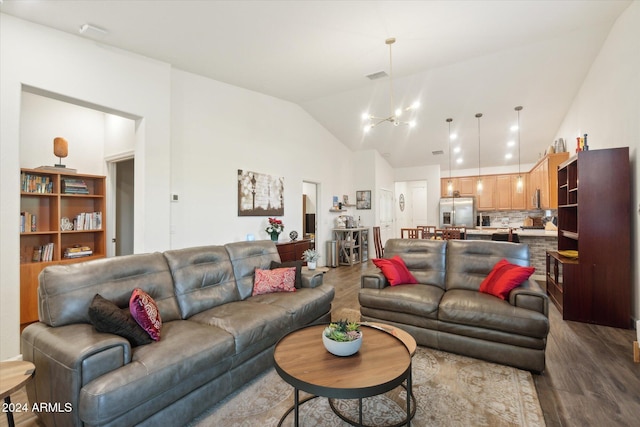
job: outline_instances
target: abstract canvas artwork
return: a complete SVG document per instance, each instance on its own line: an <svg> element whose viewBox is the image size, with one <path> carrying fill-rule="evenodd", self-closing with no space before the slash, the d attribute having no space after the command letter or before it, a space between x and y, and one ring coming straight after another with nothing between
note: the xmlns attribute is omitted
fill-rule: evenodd
<svg viewBox="0 0 640 427"><path fill-rule="evenodd" d="M284 177L275 177L270 175L249 171L238 170L238 216L284 216Z"/></svg>

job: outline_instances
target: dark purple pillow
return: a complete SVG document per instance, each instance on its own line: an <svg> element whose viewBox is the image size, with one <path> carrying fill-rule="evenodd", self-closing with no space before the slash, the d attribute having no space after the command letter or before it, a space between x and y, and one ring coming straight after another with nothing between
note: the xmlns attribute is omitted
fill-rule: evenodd
<svg viewBox="0 0 640 427"><path fill-rule="evenodd" d="M151 343L152 340L145 330L141 328L133 318L128 307L124 308L120 308L114 303L106 299L99 294L96 294L93 299L89 307L88 314L91 322L98 332L110 333L115 334L127 339L133 346L137 346Z"/></svg>
<svg viewBox="0 0 640 427"><path fill-rule="evenodd" d="M140 288L135 288L132 294L129 303L129 308L132 315L136 321L149 335L152 339L156 341L160 340L160 332L162 325L160 314L157 305L151 296L150 296Z"/></svg>

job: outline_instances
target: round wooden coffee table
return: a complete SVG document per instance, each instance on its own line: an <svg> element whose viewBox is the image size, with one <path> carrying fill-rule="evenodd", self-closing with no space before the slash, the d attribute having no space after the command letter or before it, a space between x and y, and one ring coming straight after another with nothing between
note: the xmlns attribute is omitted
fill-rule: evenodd
<svg viewBox="0 0 640 427"><path fill-rule="evenodd" d="M387 392L406 383L407 396L412 396L411 385L411 360L412 352L397 335L388 330L382 330L386 325L362 325L363 343L359 352L352 356L344 357L335 356L327 351L322 344L322 333L327 324L322 324L304 327L294 331L282 338L276 345L274 351L275 369L284 380L294 387L294 405L282 416L279 426L293 410L295 427L299 425L299 405L318 396L337 399L359 399L359 420L355 421L335 411L338 416L352 425L362 426L362 399ZM402 424L410 425L411 418L416 412L411 410L412 397L407 397L407 415ZM310 398L300 401L299 390L312 394ZM389 329L398 329L388 326Z"/></svg>
<svg viewBox="0 0 640 427"><path fill-rule="evenodd" d="M0 398L4 399L8 423L9 427L14 427L13 410L13 406L10 399L10 395L14 392L18 390L23 386L32 378L35 367L31 362L23 361L2 361L0 364Z"/></svg>

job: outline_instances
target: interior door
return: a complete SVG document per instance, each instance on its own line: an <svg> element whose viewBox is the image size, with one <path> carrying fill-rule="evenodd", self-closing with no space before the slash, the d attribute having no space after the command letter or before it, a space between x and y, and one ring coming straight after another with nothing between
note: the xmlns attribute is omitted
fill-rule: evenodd
<svg viewBox="0 0 640 427"><path fill-rule="evenodd" d="M426 182L422 185L417 183L412 186L411 190L412 226L413 229L419 225L431 225L427 223L427 194Z"/></svg>
<svg viewBox="0 0 640 427"><path fill-rule="evenodd" d="M380 202L380 226L381 242L383 247L388 239L393 237L393 193L389 190L381 189L379 198Z"/></svg>

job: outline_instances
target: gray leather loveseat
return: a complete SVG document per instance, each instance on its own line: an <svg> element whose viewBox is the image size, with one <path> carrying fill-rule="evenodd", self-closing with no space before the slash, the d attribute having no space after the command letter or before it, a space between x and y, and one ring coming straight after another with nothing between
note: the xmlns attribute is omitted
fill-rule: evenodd
<svg viewBox="0 0 640 427"><path fill-rule="evenodd" d="M111 258L76 264L47 267L41 274L39 288L39 322L26 327L22 335L23 358L36 365L35 377L27 389L30 401L58 403L65 409L71 404L72 411L47 412L39 415L47 426L72 426L183 425L272 365L272 348L284 334L305 324L329 320L334 291L332 286L322 283L322 274L302 275L303 288L292 291L251 296L255 268L268 269L272 261L281 262L276 247L271 241L254 241ZM87 311L96 292L124 309L134 288L141 288L155 300L163 322L160 341L136 347L118 335L97 332L89 322Z"/></svg>
<svg viewBox="0 0 640 427"><path fill-rule="evenodd" d="M384 257L400 256L419 284L391 286L381 273L369 272L362 275L359 296L362 320L393 324L411 333L420 345L512 366L540 373L545 369L546 339L549 331L548 298L536 282L530 279L511 291L506 301L479 291L480 284L499 260L506 259L511 263L522 266L529 266L529 250L527 245L504 242L455 240L444 241L413 239L391 239L386 242Z"/></svg>

